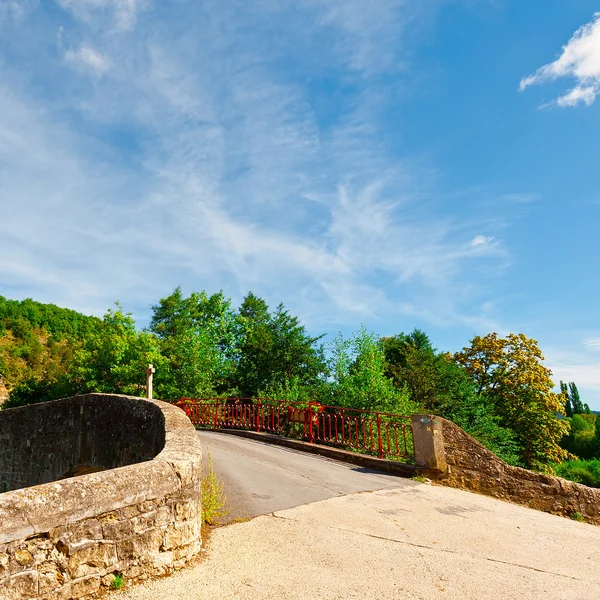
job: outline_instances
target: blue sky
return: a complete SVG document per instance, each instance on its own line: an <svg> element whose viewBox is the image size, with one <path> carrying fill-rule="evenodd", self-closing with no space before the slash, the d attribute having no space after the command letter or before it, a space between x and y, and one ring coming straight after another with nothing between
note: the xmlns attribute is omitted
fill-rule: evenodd
<svg viewBox="0 0 600 600"><path fill-rule="evenodd" d="M119 299L143 326L153 304L180 284L185 292L223 289L237 305L250 289L274 306L281 301L316 334L355 331L361 323L383 336L422 327L439 349L456 351L477 334L521 332L538 340L556 380L576 381L586 402L600 410L600 318L598 313L600 240L600 21L600 3L582 0L210 0L0 0L0 294L13 298L31 297L99 315Z"/></svg>

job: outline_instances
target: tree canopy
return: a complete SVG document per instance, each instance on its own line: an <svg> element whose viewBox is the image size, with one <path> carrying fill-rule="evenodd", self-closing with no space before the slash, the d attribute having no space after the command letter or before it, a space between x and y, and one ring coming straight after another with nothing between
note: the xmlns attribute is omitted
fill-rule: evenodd
<svg viewBox="0 0 600 600"><path fill-rule="evenodd" d="M492 404L494 412L502 419L503 424L514 432L523 450L523 457L526 465L538 468L566 459L567 453L560 445L561 438L568 432L569 426L566 421L558 419L556 415L564 415L564 400L562 394L554 393L550 370L542 365L543 357L536 341L521 334L510 334L504 339L494 332L483 337L475 336L470 345L454 355L456 362L465 368L473 380L476 393Z"/></svg>
<svg viewBox="0 0 600 600"><path fill-rule="evenodd" d="M600 458L600 422L582 400L575 382L560 383L560 393L556 393L536 341L521 334L511 334L503 338L494 333L475 337L467 347L453 355L435 350L427 334L419 329L382 338L364 328L349 336L338 335L326 346L321 335L310 335L300 320L281 303L272 310L264 299L249 291L237 309L223 293L192 292L187 297L179 287L154 305L148 330L138 330L132 316L118 304L101 319L29 300L20 302L0 297L0 375L10 390L9 407L83 392L98 391L145 395L145 372L148 362L157 367L154 383L157 398L234 396L275 398L292 401L316 401L361 409L404 414L426 411L452 420L505 460L513 464L546 470L572 453L584 458Z"/></svg>

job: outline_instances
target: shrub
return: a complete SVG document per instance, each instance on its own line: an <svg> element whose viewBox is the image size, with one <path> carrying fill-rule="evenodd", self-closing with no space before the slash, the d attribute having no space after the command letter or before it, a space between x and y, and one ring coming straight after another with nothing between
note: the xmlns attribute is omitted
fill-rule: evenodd
<svg viewBox="0 0 600 600"><path fill-rule="evenodd" d="M600 488L600 460L569 460L555 466L554 470L557 475L566 479L592 487Z"/></svg>

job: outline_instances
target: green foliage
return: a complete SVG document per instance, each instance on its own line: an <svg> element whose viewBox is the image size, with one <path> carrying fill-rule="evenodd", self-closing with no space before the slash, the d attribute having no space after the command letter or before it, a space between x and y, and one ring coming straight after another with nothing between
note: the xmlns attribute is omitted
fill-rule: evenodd
<svg viewBox="0 0 600 600"><path fill-rule="evenodd" d="M579 511L575 511L570 514L570 518L573 520L580 522L585 522L585 518Z"/></svg>
<svg viewBox="0 0 600 600"><path fill-rule="evenodd" d="M565 413L567 417L571 417L576 414L591 414L591 411L588 405L583 403L581 399L575 382L569 382L567 386L562 380L560 384L561 393L565 401Z"/></svg>
<svg viewBox="0 0 600 600"><path fill-rule="evenodd" d="M73 393L72 388L66 377L65 375L58 380L32 379L26 380L21 382L11 390L9 399L3 404L3 408L11 408L45 402L69 396Z"/></svg>
<svg viewBox="0 0 600 600"><path fill-rule="evenodd" d="M419 405L410 399L406 388L398 388L386 374L386 362L382 341L363 327L350 338L344 339L341 334L334 339L330 347L330 371L333 379L330 385L330 403L358 409L400 413L406 416L418 411Z"/></svg>
<svg viewBox="0 0 600 600"><path fill-rule="evenodd" d="M124 576L122 573L116 573L110 585L111 589L120 589L125 585L125 581Z"/></svg>
<svg viewBox="0 0 600 600"><path fill-rule="evenodd" d="M238 359L231 386L239 395L247 397L257 396L260 392L280 390L294 381L296 386L317 386L326 372L326 364L323 347L318 344L320 337L309 336L297 317L292 316L281 303L272 314L266 302L250 292L243 301L236 320L237 352Z"/></svg>
<svg viewBox="0 0 600 600"><path fill-rule="evenodd" d="M95 392L108 392L142 396L145 395L145 371L149 362L161 368L163 361L158 349L157 339L152 334L137 331L131 314L125 314L118 302L116 310L109 309L103 320L94 332L86 337L81 348L75 354L68 377L73 390L78 393Z"/></svg>
<svg viewBox="0 0 600 600"><path fill-rule="evenodd" d="M24 402L28 391L40 386L50 388L66 374L73 356L83 337L93 330L99 322L98 318L85 316L74 311L36 302L30 299L22 301L7 300L0 295L0 375L10 390L18 396L17 401Z"/></svg>
<svg viewBox="0 0 600 600"><path fill-rule="evenodd" d="M569 394L567 385L561 379L560 384L560 388L565 404L565 415L569 418L573 417L574 414L573 407Z"/></svg>
<svg viewBox="0 0 600 600"><path fill-rule="evenodd" d="M586 485L590 487L600 487L600 460L578 460L568 460L554 466L554 471L557 475L566 479Z"/></svg>
<svg viewBox="0 0 600 600"><path fill-rule="evenodd" d="M203 522L209 525L213 525L222 517L226 515L228 511L225 507L226 500L224 490L224 485L217 477L214 471L212 456L207 443L206 448L206 456L207 460L204 461L203 472L201 480L201 490L202 516Z"/></svg>
<svg viewBox="0 0 600 600"><path fill-rule="evenodd" d="M161 300L154 306L150 329L158 338L161 355L164 357L163 368L157 372L155 383L157 395L164 398L189 397L207 397L219 395L228 391L235 365L235 315L229 299L225 298L222 292L208 296L205 292L199 293L195 292L185 299L179 287L169 296Z"/></svg>
<svg viewBox="0 0 600 600"><path fill-rule="evenodd" d="M298 403L321 402L327 399L329 395L329 386L325 380L318 380L309 385L304 384L298 376L294 376L282 383L274 383L264 389L259 390L257 396L261 398L270 398L276 400L285 400L291 402Z"/></svg>
<svg viewBox="0 0 600 600"><path fill-rule="evenodd" d="M599 442L596 429L598 422L596 415L584 413L585 414L575 414L570 420L570 432L561 440L561 446L571 453L581 458L586 459L594 458L598 456L599 446Z"/></svg>
<svg viewBox="0 0 600 600"><path fill-rule="evenodd" d="M455 361L465 368L473 380L477 394L485 397L492 404L494 414L500 418L503 425L513 431L523 452L524 465L546 471L550 464L562 461L567 457L567 452L558 444L569 429L568 421L557 419L557 414L564 414L564 396L552 392L553 384L550 378L551 372L542 365L543 358L536 341L521 334L510 334L504 339L493 333L482 338L478 336L473 339L470 346L455 354Z"/></svg>
<svg viewBox="0 0 600 600"><path fill-rule="evenodd" d="M402 333L396 336L383 339L385 355L387 361L386 372L398 387L406 387L412 399L420 403L423 410L446 418L454 422L506 462L513 465L521 466L523 462L521 449L514 433L502 425L500 418L494 415L491 403L482 395L476 394L473 382L466 370L457 364L447 354L435 352L427 335L423 332L415 329L410 335Z"/></svg>
<svg viewBox="0 0 600 600"><path fill-rule="evenodd" d="M0 296L0 336L3 329L16 330L15 336L26 335L28 331L42 329L57 339L75 339L83 337L94 330L99 320L95 317L85 316L71 309L61 308L51 304L44 304L28 299L22 301L10 300Z"/></svg>
<svg viewBox="0 0 600 600"><path fill-rule="evenodd" d="M164 398L229 396L266 397L305 403L313 401L359 409L406 414L423 411L449 418L510 464L545 470L571 453L586 459L600 458L600 421L582 401L575 382L561 383L561 394L553 394L549 371L542 366L543 359L536 342L521 335L475 337L467 348L453 356L436 351L423 330L380 339L363 328L348 338L336 337L329 346L327 356L320 337L311 337L299 320L281 304L271 311L265 300L249 292L237 312L223 293L192 292L187 298L178 287L154 306L149 331L137 331L133 318L118 305L101 319L29 300L18 302L0 297L0 375L12 394L7 407L51 400L76 393L97 391L145 395L145 369L150 362L157 370L154 380L155 396ZM567 412L568 418L560 420L556 415ZM577 471L574 476L591 478Z"/></svg>

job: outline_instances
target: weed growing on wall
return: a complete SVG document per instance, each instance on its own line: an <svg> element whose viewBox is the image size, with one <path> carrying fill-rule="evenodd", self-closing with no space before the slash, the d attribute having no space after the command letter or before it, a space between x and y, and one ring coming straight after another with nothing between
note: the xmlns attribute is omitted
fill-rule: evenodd
<svg viewBox="0 0 600 600"><path fill-rule="evenodd" d="M214 525L218 519L226 515L228 511L225 507L226 500L225 496L223 483L217 477L214 471L212 457L207 443L206 450L207 461L205 464L201 482L202 494L202 516L203 522L209 525Z"/></svg>

